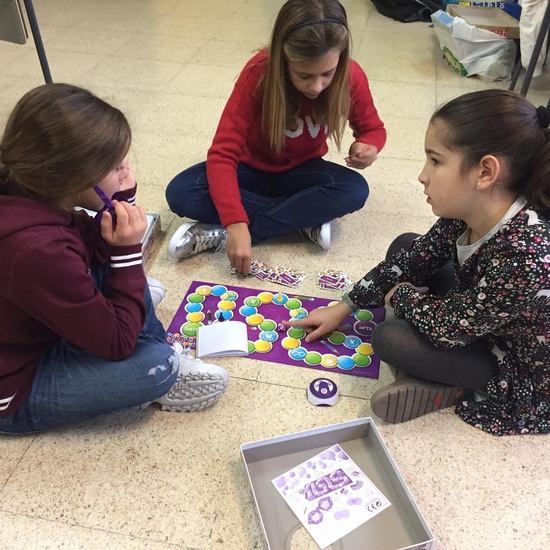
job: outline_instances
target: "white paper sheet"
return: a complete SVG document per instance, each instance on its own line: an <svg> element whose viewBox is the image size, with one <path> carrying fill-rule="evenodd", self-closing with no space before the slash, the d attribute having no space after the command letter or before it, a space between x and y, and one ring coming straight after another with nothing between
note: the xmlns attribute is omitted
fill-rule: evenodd
<svg viewBox="0 0 550 550"><path fill-rule="evenodd" d="M311 535L320 548L325 548L357 527L372 518L391 504L339 445L334 445L328 449L272 480L273 484Z"/></svg>

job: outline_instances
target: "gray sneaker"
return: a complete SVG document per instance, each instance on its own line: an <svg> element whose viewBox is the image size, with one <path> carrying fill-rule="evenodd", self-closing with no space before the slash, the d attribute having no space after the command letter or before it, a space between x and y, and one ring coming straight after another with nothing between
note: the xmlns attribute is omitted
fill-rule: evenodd
<svg viewBox="0 0 550 550"><path fill-rule="evenodd" d="M214 249L216 252L225 250L226 244L226 230L220 225L192 222L181 225L171 239L168 248L169 256L175 259L181 259L189 257L205 250Z"/></svg>
<svg viewBox="0 0 550 550"><path fill-rule="evenodd" d="M183 352L183 347L179 344L173 344L179 360L179 371L176 381L167 394L152 402L161 404L161 409L165 411L190 412L200 411L214 405L226 391L229 383L229 373L223 368L216 365L205 363L201 360L192 356L187 350Z"/></svg>
<svg viewBox="0 0 550 550"><path fill-rule="evenodd" d="M372 395L370 404L375 415L385 421L392 423L400 423L408 421L432 412L452 406L467 398L471 392L457 387L423 380L400 374L395 382L380 389Z"/></svg>
<svg viewBox="0 0 550 550"><path fill-rule="evenodd" d="M305 228L299 231L323 249L328 250L331 244L331 222L327 222L319 226L309 228Z"/></svg>

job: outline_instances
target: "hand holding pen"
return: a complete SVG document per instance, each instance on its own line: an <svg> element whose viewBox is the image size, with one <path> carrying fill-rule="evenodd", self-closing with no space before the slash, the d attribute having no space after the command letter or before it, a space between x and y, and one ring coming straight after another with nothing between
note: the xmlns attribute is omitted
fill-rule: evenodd
<svg viewBox="0 0 550 550"><path fill-rule="evenodd" d="M99 222L101 219L103 212L108 211L111 216L113 225L116 225L117 221L114 205L111 199L103 190L99 185L95 185L93 188L96 193L101 199L105 205L103 209L99 213Z"/></svg>
<svg viewBox="0 0 550 550"><path fill-rule="evenodd" d="M114 216L116 216L116 225L113 216L109 210L105 210L102 214L101 221L101 233L105 241L112 246L128 246L140 243L147 228L147 217L144 209L139 206L133 206L126 202L112 201Z"/></svg>

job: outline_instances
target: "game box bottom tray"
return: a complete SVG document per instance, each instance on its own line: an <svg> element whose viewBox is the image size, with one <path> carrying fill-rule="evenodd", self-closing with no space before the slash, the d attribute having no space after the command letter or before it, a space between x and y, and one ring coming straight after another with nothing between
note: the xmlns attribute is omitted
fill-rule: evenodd
<svg viewBox="0 0 550 550"><path fill-rule="evenodd" d="M241 444L241 451L267 544L268 550L308 550L318 548L298 519L273 485L271 480L337 443L391 502L390 506L329 547L335 550L433 550L435 546L434 538L383 441L372 419L369 417L256 442Z"/></svg>

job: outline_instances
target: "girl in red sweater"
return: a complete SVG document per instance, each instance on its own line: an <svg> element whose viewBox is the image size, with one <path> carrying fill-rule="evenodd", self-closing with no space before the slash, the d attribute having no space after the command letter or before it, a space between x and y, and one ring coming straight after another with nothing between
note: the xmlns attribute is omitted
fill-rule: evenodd
<svg viewBox="0 0 550 550"><path fill-rule="evenodd" d="M171 181L165 194L171 211L201 223L185 223L176 231L169 245L169 254L176 259L185 258L207 249L226 249L232 267L245 275L250 271L251 244L280 235L300 230L325 250L330 246L330 221L362 208L368 196L368 186L364 177L351 168L364 169L374 162L386 139L386 132L374 105L365 73L350 57L350 37L345 9L337 0L288 0L280 10L273 31L270 46L253 57L243 69L224 110L206 160L182 172ZM355 141L350 146L346 163L349 168L321 159L328 152L327 139L332 138L340 149L345 127L349 121Z"/></svg>
<svg viewBox="0 0 550 550"><path fill-rule="evenodd" d="M213 404L224 392L229 381L226 370L191 358L167 345L164 329L155 315L142 264L141 240L148 223L143 208L109 198L121 189L123 164L131 142L130 128L124 114L86 90L65 84L46 84L28 92L15 106L0 142L0 348L0 432L19 433L42 430L73 421L156 402L168 410L199 410ZM99 211L105 202L107 206L98 223L84 211L75 211L75 205Z"/></svg>

